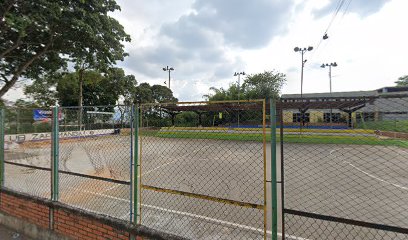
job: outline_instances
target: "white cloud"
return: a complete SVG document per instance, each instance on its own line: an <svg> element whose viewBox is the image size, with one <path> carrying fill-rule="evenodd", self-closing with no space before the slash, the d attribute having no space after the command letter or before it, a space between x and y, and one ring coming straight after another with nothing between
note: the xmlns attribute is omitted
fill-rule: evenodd
<svg viewBox="0 0 408 240"><path fill-rule="evenodd" d="M172 89L179 100L202 100L201 96L207 93L210 86L225 87L237 79L231 75L236 71L245 71L250 74L274 69L287 74L288 83L283 88L284 93L300 93L300 71L301 61L299 53L292 51L295 46L304 47L313 45L316 49L305 54L307 61L304 74L304 92L323 92L329 89L327 70L319 67L321 63L336 61L339 66L333 69L333 91L370 90L394 84L397 78L408 73L407 48L408 37L403 26L408 20L406 12L408 4L407 0L376 0L372 1L358 0L352 1L346 13L340 12L328 29L329 39L324 41L321 39L331 20L338 0L294 0L290 1L276 0L233 1L203 0L188 0L170 1L154 0L148 1L136 0L132 1L118 0L123 10L113 14L125 27L126 31L132 35L132 42L125 46L130 55L120 66L124 67L128 74L134 74L139 82L148 82L152 84L163 84L168 75L160 69L168 64L176 69L172 74Z"/></svg>

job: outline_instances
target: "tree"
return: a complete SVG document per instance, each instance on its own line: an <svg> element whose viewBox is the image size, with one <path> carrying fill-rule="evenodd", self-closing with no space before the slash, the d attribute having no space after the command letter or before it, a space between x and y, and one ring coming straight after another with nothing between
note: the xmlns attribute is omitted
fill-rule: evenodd
<svg viewBox="0 0 408 240"><path fill-rule="evenodd" d="M0 79L2 83L0 87L0 98L21 79L29 78L35 79L45 73L51 73L65 67L69 61L92 68L100 68L110 66L127 55L124 51L123 41L130 41L130 37L124 30L122 25L116 20L107 14L120 9L114 0L100 0L88 1L68 0L64 1L46 0L27 1L21 0L6 0L0 3Z"/></svg>
<svg viewBox="0 0 408 240"><path fill-rule="evenodd" d="M175 102L179 101L173 96L173 92L168 87L160 85L153 85L151 88L153 100L157 103Z"/></svg>
<svg viewBox="0 0 408 240"><path fill-rule="evenodd" d="M396 83L398 87L408 86L408 75L404 75L406 76L399 77L397 81L394 83Z"/></svg>
<svg viewBox="0 0 408 240"><path fill-rule="evenodd" d="M146 83L141 83L140 85L136 87L136 93L134 97L134 103L139 103L137 104L146 103L152 103L153 101L153 95L150 84Z"/></svg>
<svg viewBox="0 0 408 240"><path fill-rule="evenodd" d="M103 74L93 70L88 70L83 72L83 77L84 81L83 86L84 104L88 106L97 105L115 105L120 98L123 99L124 104L131 104L135 92L137 81L133 75L125 75L123 69L119 68L112 68ZM79 75L75 72L64 72L62 73L57 73L45 76L43 79L37 79L30 85L26 86L25 90L25 94L33 98L38 105L46 107L53 106L58 101L61 106L78 106L79 80Z"/></svg>
<svg viewBox="0 0 408 240"><path fill-rule="evenodd" d="M283 85L286 81L286 77L285 74L273 71L265 71L262 73L248 75L244 81L243 86L245 98L250 99L264 99L268 100L272 98L277 99L279 96L280 91Z"/></svg>
<svg viewBox="0 0 408 240"><path fill-rule="evenodd" d="M240 87L240 99L263 99L278 98L281 89L286 80L285 74L273 71L264 71L266 72L255 74L249 75L248 74L243 83ZM210 101L237 100L238 100L238 84L231 84L228 89L211 87L210 90L211 91L208 95L204 95L205 98Z"/></svg>
<svg viewBox="0 0 408 240"><path fill-rule="evenodd" d="M46 76L42 79L37 79L30 85L25 86L24 90L24 94L31 97L35 103L42 107L47 107L56 105L58 99L57 98L56 86L58 79L62 78L61 73L54 73Z"/></svg>

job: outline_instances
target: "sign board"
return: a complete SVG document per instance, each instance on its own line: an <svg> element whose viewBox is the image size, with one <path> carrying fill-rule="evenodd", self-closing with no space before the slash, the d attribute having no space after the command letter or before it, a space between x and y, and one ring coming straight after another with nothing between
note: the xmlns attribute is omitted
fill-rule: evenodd
<svg viewBox="0 0 408 240"><path fill-rule="evenodd" d="M50 121L52 118L52 110L35 109L34 111L33 109L33 117L35 121ZM62 119L62 115L61 112L59 112L58 117L59 121L60 120Z"/></svg>

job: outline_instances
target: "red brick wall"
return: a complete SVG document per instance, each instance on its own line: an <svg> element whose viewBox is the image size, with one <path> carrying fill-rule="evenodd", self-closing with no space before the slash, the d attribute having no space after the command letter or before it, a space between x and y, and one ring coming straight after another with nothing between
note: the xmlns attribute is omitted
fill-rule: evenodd
<svg viewBox="0 0 408 240"><path fill-rule="evenodd" d="M76 215L72 213L59 209L54 212L54 230L58 233L63 235L72 237L74 239L80 239L89 240L93 239L104 240L108 239L129 240L129 233L121 231L110 226L91 219Z"/></svg>
<svg viewBox="0 0 408 240"><path fill-rule="evenodd" d="M0 210L4 213L17 217L44 228L49 228L49 207L32 201L27 201L27 200L3 193L1 194Z"/></svg>
<svg viewBox="0 0 408 240"><path fill-rule="evenodd" d="M117 227L108 224L108 223L97 218L88 217L78 211L76 212L69 209L70 208L65 209L61 207L53 207L52 203L44 200L44 204L40 200L30 199L27 197L20 197L18 194L1 191L0 196L0 211L6 214L22 219L27 222L35 224L47 230L52 225L55 232L73 239L84 240L128 240L130 236L129 232L121 230ZM52 211L53 208L53 224L50 224L50 210ZM136 238L140 240L144 238L138 237Z"/></svg>

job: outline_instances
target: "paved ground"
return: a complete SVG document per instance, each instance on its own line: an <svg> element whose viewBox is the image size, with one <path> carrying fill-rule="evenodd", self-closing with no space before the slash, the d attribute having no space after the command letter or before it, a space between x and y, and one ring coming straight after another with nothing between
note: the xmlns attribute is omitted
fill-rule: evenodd
<svg viewBox="0 0 408 240"><path fill-rule="evenodd" d="M357 220L403 227L408 226L408 153L403 149L392 147L353 145L333 145L285 144L285 208ZM142 184L254 204L262 205L264 200L263 179L263 143L236 141L225 141L190 139L171 139L144 137L142 141L142 168L141 174ZM263 239L264 210L216 202L144 189L141 192L141 224L194 239ZM73 144L61 151L71 152L65 156L65 170L118 178L124 180L129 179L127 166L130 158L128 139L120 136L113 140L108 138ZM130 205L130 186L61 174L61 201L82 208L111 215L123 219L129 219ZM285 227L288 239L404 239L404 236L330 223L286 214ZM30 170L6 164L6 186L22 191L42 196L49 196L49 171ZM269 232L271 223L270 208L267 210L267 227ZM268 182L267 189L267 202L270 203L270 187ZM267 180L270 180L270 165L267 164ZM266 162L270 161L268 144Z"/></svg>
<svg viewBox="0 0 408 240"><path fill-rule="evenodd" d="M31 240L33 239L26 236L16 232L2 225L0 225L0 239L3 240Z"/></svg>

